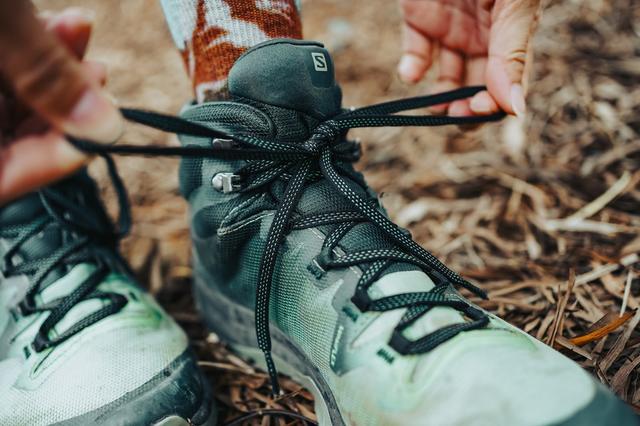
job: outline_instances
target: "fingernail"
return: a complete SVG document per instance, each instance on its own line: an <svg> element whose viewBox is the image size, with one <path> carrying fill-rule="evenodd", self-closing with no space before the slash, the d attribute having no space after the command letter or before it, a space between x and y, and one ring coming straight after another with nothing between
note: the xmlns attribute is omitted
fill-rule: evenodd
<svg viewBox="0 0 640 426"><path fill-rule="evenodd" d="M49 10L38 11L38 18L40 18L42 20L47 20L55 16L53 12Z"/></svg>
<svg viewBox="0 0 640 426"><path fill-rule="evenodd" d="M491 112L492 108L491 102L485 97L483 96L481 97L473 97L470 101L470 108L473 112L480 113L486 113Z"/></svg>
<svg viewBox="0 0 640 426"><path fill-rule="evenodd" d="M65 24L67 25L72 24L90 26L95 22L95 12L91 10L78 7L74 7L66 9L59 13L50 13L47 15L41 14L40 17L46 21L46 28L49 29L53 28L61 24Z"/></svg>
<svg viewBox="0 0 640 426"><path fill-rule="evenodd" d="M80 7L71 7L62 11L61 16L72 17L80 19L88 23L94 23L96 15L94 10L84 8Z"/></svg>
<svg viewBox="0 0 640 426"><path fill-rule="evenodd" d="M403 55L399 63L397 68L399 76L402 81L406 83L414 83L418 78L416 74L416 70L419 66L419 60L412 55Z"/></svg>
<svg viewBox="0 0 640 426"><path fill-rule="evenodd" d="M104 143L112 143L120 137L123 131L123 122L120 114L114 104L110 101L106 95L95 89L91 88L86 90L71 112L70 118L65 126L65 130L73 136L84 138Z"/></svg>
<svg viewBox="0 0 640 426"><path fill-rule="evenodd" d="M520 84L513 84L511 87L510 98L511 96L511 102L512 108L517 117L523 117L526 111L526 107L523 89Z"/></svg>

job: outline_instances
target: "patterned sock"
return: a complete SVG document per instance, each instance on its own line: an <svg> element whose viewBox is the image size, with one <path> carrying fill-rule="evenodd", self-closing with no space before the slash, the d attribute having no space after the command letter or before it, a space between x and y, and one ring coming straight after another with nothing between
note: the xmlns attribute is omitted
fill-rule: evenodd
<svg viewBox="0 0 640 426"><path fill-rule="evenodd" d="M165 15L174 40L181 53L193 84L196 99L198 103L227 98L227 78L229 71L236 60L245 50L268 39L283 37L301 39L302 35L299 11L299 0L161 0Z"/></svg>

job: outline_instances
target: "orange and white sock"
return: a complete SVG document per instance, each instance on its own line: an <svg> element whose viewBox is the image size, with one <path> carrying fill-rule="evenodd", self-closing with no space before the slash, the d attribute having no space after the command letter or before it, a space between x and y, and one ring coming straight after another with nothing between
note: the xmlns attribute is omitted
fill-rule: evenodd
<svg viewBox="0 0 640 426"><path fill-rule="evenodd" d="M213 100L224 99L227 95L227 78L229 71L239 56L249 48L268 39L285 37L298 39L302 38L301 24L299 10L299 0L161 0L166 19L175 42L181 53L193 84L196 99L199 103Z"/></svg>

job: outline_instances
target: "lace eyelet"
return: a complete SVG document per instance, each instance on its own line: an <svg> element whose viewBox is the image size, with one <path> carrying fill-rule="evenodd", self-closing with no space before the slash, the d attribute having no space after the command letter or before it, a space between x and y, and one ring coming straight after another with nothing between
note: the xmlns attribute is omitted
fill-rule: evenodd
<svg viewBox="0 0 640 426"><path fill-rule="evenodd" d="M412 342L403 335L402 332L396 329L394 330L391 338L388 344L394 350L402 355L406 355L410 353L410 349Z"/></svg>
<svg viewBox="0 0 640 426"><path fill-rule="evenodd" d="M316 258L315 257L307 267L308 271L313 274L316 279L322 279L326 273L326 270L322 268Z"/></svg>
<svg viewBox="0 0 640 426"><path fill-rule="evenodd" d="M34 302L35 301L29 300L29 297L25 297L17 306L17 309L21 316L25 317L30 315L36 312L37 308L37 307Z"/></svg>
<svg viewBox="0 0 640 426"><path fill-rule="evenodd" d="M13 321L17 323L22 315L18 307L15 307L11 309L10 308L9 312Z"/></svg>
<svg viewBox="0 0 640 426"><path fill-rule="evenodd" d="M129 300L125 295L113 293L109 293L111 294L108 294L107 298L111 304L112 305L120 310L121 309L128 304Z"/></svg>
<svg viewBox="0 0 640 426"><path fill-rule="evenodd" d="M371 304L372 300L368 293L367 289L357 289L351 299L351 302L362 312L366 312Z"/></svg>
<svg viewBox="0 0 640 426"><path fill-rule="evenodd" d="M231 139L219 138L214 138L211 143L212 148L217 149L228 149L235 148L239 145L238 144L235 140Z"/></svg>
<svg viewBox="0 0 640 426"><path fill-rule="evenodd" d="M44 333L38 332L36 336L31 344L31 346L35 352L41 352L53 346L53 343L42 334Z"/></svg>
<svg viewBox="0 0 640 426"><path fill-rule="evenodd" d="M242 187L240 183L241 179L240 175L232 173L226 172L222 172L214 175L211 181L212 186L216 191L221 192L225 194L240 191Z"/></svg>
<svg viewBox="0 0 640 426"><path fill-rule="evenodd" d="M315 258L315 261L318 263L319 267L326 271L328 268L332 260L332 255L331 250L325 247L323 247L320 252Z"/></svg>
<svg viewBox="0 0 640 426"><path fill-rule="evenodd" d="M469 304L468 303L464 310L464 314L468 317L473 320L478 320L482 319L487 316L484 312L480 310Z"/></svg>
<svg viewBox="0 0 640 426"><path fill-rule="evenodd" d="M326 273L329 268L331 260L332 260L331 251L325 248L323 248L317 256L313 258L311 262L308 267L308 270L314 274L317 279L321 279Z"/></svg>
<svg viewBox="0 0 640 426"><path fill-rule="evenodd" d="M13 265L11 261L11 259L9 259L5 256L3 256L0 260L0 275L4 277L8 277L10 274L10 270Z"/></svg>

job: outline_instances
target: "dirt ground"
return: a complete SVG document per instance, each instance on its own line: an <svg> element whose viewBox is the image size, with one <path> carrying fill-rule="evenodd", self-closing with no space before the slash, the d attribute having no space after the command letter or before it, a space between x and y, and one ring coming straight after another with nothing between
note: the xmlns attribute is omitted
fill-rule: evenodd
<svg viewBox="0 0 640 426"><path fill-rule="evenodd" d="M454 129L380 129L359 131L366 152L360 165L372 187L383 193L382 200L394 219L411 230L417 240L453 268L488 291L491 299L481 304L576 360L632 405L640 410L640 333L635 329L640 321L640 261L640 3L630 0L560 0L548 2L534 43L536 59L531 80L527 120L512 119L471 132ZM214 382L224 421L263 408L289 410L314 418L311 396L292 381L285 381L286 398L270 401L264 376L232 355L201 328L189 296L190 266L186 205L177 192L177 159L118 158L118 164L129 190L136 224L122 247L139 277L189 333L206 369ZM38 0L38 6L51 10L74 4L96 10L97 22L90 56L109 64L109 88L121 104L173 113L190 97L190 84L173 46L157 0ZM333 53L347 105L360 105L427 92L429 81L412 88L400 83L394 72L399 55L399 13L394 1L340 0L303 1L304 37L324 41ZM175 144L173 138L131 127L124 139L136 143ZM92 166L109 199L110 195L100 163Z"/></svg>

